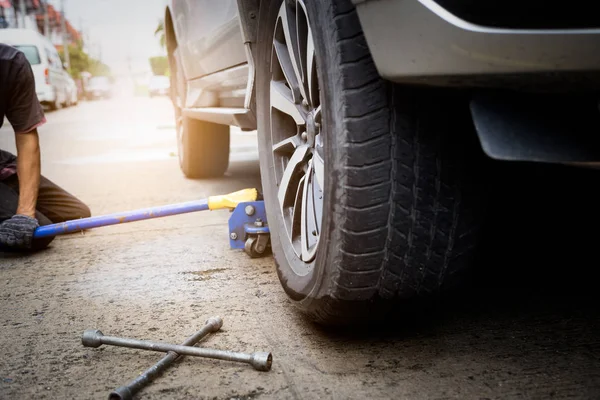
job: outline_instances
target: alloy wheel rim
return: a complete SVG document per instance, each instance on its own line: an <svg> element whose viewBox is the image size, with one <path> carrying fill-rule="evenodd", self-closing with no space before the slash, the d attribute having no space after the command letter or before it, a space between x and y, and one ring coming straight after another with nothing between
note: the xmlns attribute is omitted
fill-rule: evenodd
<svg viewBox="0 0 600 400"><path fill-rule="evenodd" d="M316 66L315 47L304 0L288 1L284 0L277 16L271 52L270 111L272 150L275 169L275 177L278 189L277 195L279 211L283 217L287 238L298 257L308 266L315 258L321 234L323 207L324 168L321 101ZM296 273L308 273L306 269Z"/></svg>

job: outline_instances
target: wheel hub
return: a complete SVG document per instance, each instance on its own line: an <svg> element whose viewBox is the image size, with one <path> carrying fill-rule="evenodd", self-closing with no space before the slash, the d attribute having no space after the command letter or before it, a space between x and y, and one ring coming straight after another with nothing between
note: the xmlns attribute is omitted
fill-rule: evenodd
<svg viewBox="0 0 600 400"><path fill-rule="evenodd" d="M314 147L315 143L315 138L318 132L317 124L316 124L313 111L312 111L308 113L306 121L306 132L307 134L306 141L309 146Z"/></svg>

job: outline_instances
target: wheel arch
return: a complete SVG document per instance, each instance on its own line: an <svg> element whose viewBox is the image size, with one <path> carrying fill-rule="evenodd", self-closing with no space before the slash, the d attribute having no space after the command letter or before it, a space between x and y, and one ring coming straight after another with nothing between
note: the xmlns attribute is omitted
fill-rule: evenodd
<svg viewBox="0 0 600 400"><path fill-rule="evenodd" d="M261 0L237 0L238 8L238 12L243 40L249 67L248 80L246 91L246 98L243 106L250 111L249 117L252 126L256 126L256 76L255 61L257 57L256 43L257 41L259 22L259 15Z"/></svg>
<svg viewBox="0 0 600 400"><path fill-rule="evenodd" d="M174 29L173 20L172 21L171 11L169 7L165 8L164 25L166 43L167 51L170 58L174 51L177 46L177 41Z"/></svg>

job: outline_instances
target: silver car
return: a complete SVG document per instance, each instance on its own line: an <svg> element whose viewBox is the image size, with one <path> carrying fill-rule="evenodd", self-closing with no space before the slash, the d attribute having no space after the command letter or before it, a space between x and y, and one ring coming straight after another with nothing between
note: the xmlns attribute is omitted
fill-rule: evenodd
<svg viewBox="0 0 600 400"><path fill-rule="evenodd" d="M181 168L188 177L220 176L228 167L229 125L258 131L261 174L273 251L282 286L297 306L322 323L348 323L382 315L395 301L431 294L456 281L472 259L483 217L487 155L495 159L579 164L599 161L596 143L599 129L600 18L590 3L577 0L567 6L534 0L509 1L425 0L267 0L171 1L166 10L165 25L177 126Z"/></svg>

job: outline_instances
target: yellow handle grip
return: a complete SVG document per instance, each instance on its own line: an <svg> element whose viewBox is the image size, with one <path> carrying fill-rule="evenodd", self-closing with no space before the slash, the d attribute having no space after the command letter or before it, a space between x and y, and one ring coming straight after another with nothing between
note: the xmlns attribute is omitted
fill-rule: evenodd
<svg viewBox="0 0 600 400"><path fill-rule="evenodd" d="M212 196L208 197L208 206L210 210L213 210L227 208L235 208L239 203L244 202L256 201L258 195L258 191L254 188L250 189L245 189L224 195Z"/></svg>

